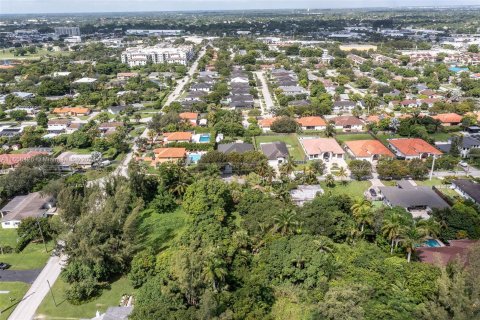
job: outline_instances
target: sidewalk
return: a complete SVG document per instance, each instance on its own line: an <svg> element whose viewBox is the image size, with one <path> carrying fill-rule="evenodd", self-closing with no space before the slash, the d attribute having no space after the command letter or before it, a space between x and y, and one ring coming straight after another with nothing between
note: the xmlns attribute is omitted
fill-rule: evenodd
<svg viewBox="0 0 480 320"><path fill-rule="evenodd" d="M36 311L47 294L49 294L49 287L47 281L48 281L52 287L61 272L62 266L66 258L64 257L52 256L48 261L46 265L34 282L23 298L12 313L8 319L11 320L32 320L36 312Z"/></svg>

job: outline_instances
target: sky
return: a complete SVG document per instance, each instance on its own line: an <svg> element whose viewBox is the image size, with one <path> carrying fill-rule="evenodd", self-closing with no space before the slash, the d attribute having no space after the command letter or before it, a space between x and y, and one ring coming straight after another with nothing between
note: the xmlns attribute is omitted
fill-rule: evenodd
<svg viewBox="0 0 480 320"><path fill-rule="evenodd" d="M335 1L327 0L218 0L0 0L0 14L23 13L75 13L82 12L124 12L147 11L173 11L196 10L221 10L276 9L310 8L314 9L341 8L382 7L429 6L474 5L480 5L480 0L459 0L455 1L447 0L339 0Z"/></svg>

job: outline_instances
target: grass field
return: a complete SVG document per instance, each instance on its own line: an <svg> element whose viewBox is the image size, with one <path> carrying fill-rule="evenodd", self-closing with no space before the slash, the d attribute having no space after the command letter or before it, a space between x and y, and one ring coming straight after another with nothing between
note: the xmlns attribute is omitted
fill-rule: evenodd
<svg viewBox="0 0 480 320"><path fill-rule="evenodd" d="M84 304L78 305L74 305L65 300L65 290L69 287L60 276L53 286L52 289L57 305L56 307L51 294L48 294L42 302L37 312L37 317L45 320L52 319L73 319L90 318L94 317L97 310L101 313L105 312L108 307L119 305L122 295L127 294L134 294L135 291L127 278L121 278L113 282L109 289L104 289L101 296Z"/></svg>
<svg viewBox="0 0 480 320"><path fill-rule="evenodd" d="M336 181L336 186L332 188L327 187L323 180L320 184L325 192L326 193L330 192L333 194L346 194L354 198L359 198L363 197L363 193L372 185L369 181L351 181L346 184L345 185L338 181Z"/></svg>
<svg viewBox="0 0 480 320"><path fill-rule="evenodd" d="M335 139L341 144L348 141L365 140L372 140L374 139L370 134L366 133L364 134L340 134L335 136Z"/></svg>
<svg viewBox="0 0 480 320"><path fill-rule="evenodd" d="M260 143L265 143L282 141L286 143L290 154L294 160L305 160L305 155L302 149L299 141L296 134L289 134L291 135L285 134L287 135L264 136L259 136L255 138L257 150L260 150Z"/></svg>
<svg viewBox="0 0 480 320"><path fill-rule="evenodd" d="M52 242L47 242L47 248L48 252L45 251L45 246L41 243L32 243L27 246L22 252L18 253L12 253L0 255L0 261L5 262L11 264L11 270L21 270L38 269L43 268L47 261L54 246ZM0 287L1 289L1 282Z"/></svg>
<svg viewBox="0 0 480 320"><path fill-rule="evenodd" d="M182 235L188 222L189 216L180 209L173 212L161 214L151 210L145 210L140 217L140 223L138 229L138 243L147 246L151 247L158 252L168 247L172 241Z"/></svg>
<svg viewBox="0 0 480 320"><path fill-rule="evenodd" d="M69 54L69 52L59 51L49 51L45 49L37 49L37 52L34 54L28 54L24 56L14 56L13 52L9 52L11 48L7 49L4 49L0 50L0 60L10 59L15 60L26 60L37 59L47 55L57 56Z"/></svg>
<svg viewBox="0 0 480 320"><path fill-rule="evenodd" d="M0 293L0 320L6 320L11 313L15 308L16 304L20 301L29 288L28 284L21 282L0 282L0 291L8 291L8 293Z"/></svg>

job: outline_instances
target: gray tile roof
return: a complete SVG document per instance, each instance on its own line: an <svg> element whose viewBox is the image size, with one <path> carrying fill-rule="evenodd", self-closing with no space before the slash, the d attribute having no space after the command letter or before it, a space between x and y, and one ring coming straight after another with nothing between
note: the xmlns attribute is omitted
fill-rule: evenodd
<svg viewBox="0 0 480 320"><path fill-rule="evenodd" d="M288 149L285 143L286 142L274 142L270 143L264 143L260 144L260 147L262 151L266 156L269 160L275 160L279 158L287 158L289 155Z"/></svg>
<svg viewBox="0 0 480 320"><path fill-rule="evenodd" d="M431 209L437 208L440 209L447 208L450 206L444 200L429 187L421 186L414 186L405 188L393 187L379 187L379 189L387 201L393 206L397 206L402 207L406 209L420 207L427 207Z"/></svg>
<svg viewBox="0 0 480 320"><path fill-rule="evenodd" d="M246 143L229 143L227 144L219 144L217 150L220 152L227 154L234 152L239 153L245 153L245 152L254 150L254 148L252 144Z"/></svg>
<svg viewBox="0 0 480 320"><path fill-rule="evenodd" d="M469 180L464 179L460 179L458 180L452 181L452 184L472 198L475 202L480 203L480 184L475 183Z"/></svg>

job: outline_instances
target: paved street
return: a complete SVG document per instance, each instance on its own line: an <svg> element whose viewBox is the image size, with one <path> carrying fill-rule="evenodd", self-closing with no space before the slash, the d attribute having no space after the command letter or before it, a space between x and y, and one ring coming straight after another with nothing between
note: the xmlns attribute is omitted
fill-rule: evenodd
<svg viewBox="0 0 480 320"><path fill-rule="evenodd" d="M47 279L52 287L60 274L62 266L65 260L65 257L52 256L48 261L46 265L34 282L21 301L16 307L15 309L8 319L11 320L29 320L33 318L36 311L47 294L49 294L49 287L47 281Z"/></svg>
<svg viewBox="0 0 480 320"><path fill-rule="evenodd" d="M41 272L41 269L33 269L29 270L0 270L0 283L3 282L14 282L16 281L23 282L31 284ZM1 283L0 286L1 288Z"/></svg>
<svg viewBox="0 0 480 320"><path fill-rule="evenodd" d="M260 81L261 82L262 90L262 94L265 102L265 106L266 108L265 112L270 113L271 109L275 106L274 105L268 86L267 81L266 79L263 71L257 71L255 73Z"/></svg>

